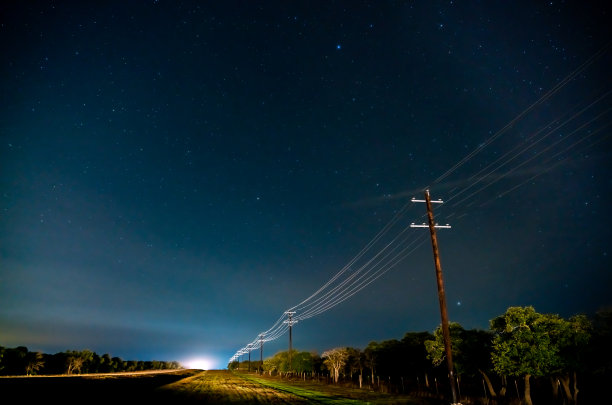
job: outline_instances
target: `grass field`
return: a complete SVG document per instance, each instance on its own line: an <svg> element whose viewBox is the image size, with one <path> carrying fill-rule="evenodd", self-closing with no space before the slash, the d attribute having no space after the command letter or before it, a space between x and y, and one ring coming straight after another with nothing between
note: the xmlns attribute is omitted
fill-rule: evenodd
<svg viewBox="0 0 612 405"><path fill-rule="evenodd" d="M235 373L224 370L203 372L162 387L158 390L177 402L210 403L276 404L301 404L308 403L338 405L367 404L434 404L433 400L427 399L378 393L365 389L349 388L312 381L292 380L282 380L249 373Z"/></svg>
<svg viewBox="0 0 612 405"><path fill-rule="evenodd" d="M0 378L0 403L48 404L52 403L71 404L208 404L333 404L341 405L358 404L396 404L431 405L436 403L431 400L373 392L365 388L361 389L349 388L310 381L280 379L245 373L241 374L223 370L204 371L188 370L182 370L161 374L142 374L132 375L122 374L108 375Z"/></svg>
<svg viewBox="0 0 612 405"><path fill-rule="evenodd" d="M205 371L198 374L161 387L158 391L175 403L200 403L221 404L230 403L253 404L305 404L310 402L306 399L288 392L278 390L224 370L215 370L211 371Z"/></svg>
<svg viewBox="0 0 612 405"><path fill-rule="evenodd" d="M365 403L376 404L396 404L417 405L436 404L436 401L430 398L417 398L406 395L389 394L371 391L369 388L348 388L348 387L320 382L313 380L303 380L299 379L291 380L280 380L262 375L242 374L241 377L248 380L255 381L264 386L273 387L278 390L292 393L301 397L306 398L311 402L327 404L361 404Z"/></svg>

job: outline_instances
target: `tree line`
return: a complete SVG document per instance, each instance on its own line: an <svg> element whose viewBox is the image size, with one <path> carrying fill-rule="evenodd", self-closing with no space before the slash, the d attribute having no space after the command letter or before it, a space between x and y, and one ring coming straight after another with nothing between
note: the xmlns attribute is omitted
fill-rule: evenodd
<svg viewBox="0 0 612 405"><path fill-rule="evenodd" d="M178 362L156 361L125 361L118 357L113 357L109 354L99 355L91 350L71 351L71 350L54 354L47 354L40 352L33 352L22 346L14 348L7 348L0 346L0 375L46 375L124 372L151 370L176 369L182 368Z"/></svg>
<svg viewBox="0 0 612 405"><path fill-rule="evenodd" d="M460 394L475 403L527 403L577 404L579 391L586 404L602 396L612 373L612 310L599 311L592 319L582 314L565 319L555 314L540 314L532 307L509 307L505 313L491 320L489 330L464 329L459 323L451 323L450 328L454 367ZM229 369L256 370L271 374L313 376L326 375L330 381L401 393L447 395L450 391L441 327L432 332L408 332L401 338L369 343L364 349L345 347L330 349L321 354L295 351L283 351L262 361L231 363Z"/></svg>

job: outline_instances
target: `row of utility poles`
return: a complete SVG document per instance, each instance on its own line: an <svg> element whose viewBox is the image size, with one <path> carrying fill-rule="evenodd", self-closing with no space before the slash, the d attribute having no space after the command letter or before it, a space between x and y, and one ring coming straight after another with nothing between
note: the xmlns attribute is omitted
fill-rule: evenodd
<svg viewBox="0 0 612 405"><path fill-rule="evenodd" d="M412 198L411 202L424 202L426 206L428 222L420 225L413 223L409 227L416 228L429 228L433 253L440 311L442 330L449 377L452 397L453 405L459 405L458 400L457 389L452 356L449 323L445 293L441 263L437 238L436 229L450 229L451 225L439 225L435 223L433 212L432 203L440 204L444 202L440 199L431 201L429 190L425 190L425 199L423 200ZM292 326L299 321L293 319L294 311L285 311L289 319L282 321L289 326L289 369L292 370ZM263 366L263 334L260 334L260 360ZM251 347L248 347L249 359L249 372L250 370L250 355Z"/></svg>
<svg viewBox="0 0 612 405"><path fill-rule="evenodd" d="M291 319L296 312L294 311L286 311L284 314L288 316L288 319L282 322L289 325L289 356L288 360L289 364L289 370L293 369L292 368L292 326L299 321ZM263 337L266 335L262 333L258 336L260 344L260 361L263 366ZM251 359L250 354L253 346L247 345L248 354L249 358L248 359L249 363L248 367L248 371L250 371ZM240 355L237 359L238 365L240 364Z"/></svg>
<svg viewBox="0 0 612 405"><path fill-rule="evenodd" d="M266 334L262 333L258 335L260 346L260 363L263 367L263 345L264 341L263 338ZM251 360L250 353L251 355L252 346L248 345L247 346L249 358L248 361L249 362L248 366L248 370L250 373L251 369ZM240 356L238 356L237 359L238 367L240 363Z"/></svg>

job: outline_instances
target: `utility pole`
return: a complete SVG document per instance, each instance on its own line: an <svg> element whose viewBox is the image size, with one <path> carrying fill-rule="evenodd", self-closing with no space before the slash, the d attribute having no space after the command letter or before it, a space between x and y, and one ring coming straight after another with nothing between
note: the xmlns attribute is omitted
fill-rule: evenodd
<svg viewBox="0 0 612 405"><path fill-rule="evenodd" d="M458 404L457 389L455 380L450 337L450 333L447 309L444 286L437 239L436 232L436 228L443 228L450 229L451 225L440 226L435 224L433 214L432 203L442 203L442 200L431 201L429 190L425 190L425 200L417 200L413 197L412 202L425 202L426 204L428 219L428 225L415 225L413 222L410 226L413 228L429 227L431 238L436 274L440 310L442 326L442 330L448 369L452 396L453 404Z"/></svg>
<svg viewBox="0 0 612 405"><path fill-rule="evenodd" d="M293 320L292 321L292 317L295 313L295 311L286 311L285 314L288 315L289 319L284 321L285 324L286 322L289 326L289 371L292 371L292 325L298 322Z"/></svg>
<svg viewBox="0 0 612 405"><path fill-rule="evenodd" d="M263 338L264 334L262 332L259 336L260 342L260 365L262 373L263 373Z"/></svg>
<svg viewBox="0 0 612 405"><path fill-rule="evenodd" d="M251 348L249 344L248 349L248 361L249 361L248 366L248 370L250 373L251 369Z"/></svg>

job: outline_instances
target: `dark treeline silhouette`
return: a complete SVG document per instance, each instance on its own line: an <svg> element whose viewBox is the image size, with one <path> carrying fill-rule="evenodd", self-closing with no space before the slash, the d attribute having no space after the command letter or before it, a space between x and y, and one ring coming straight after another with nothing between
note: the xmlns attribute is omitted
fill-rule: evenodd
<svg viewBox="0 0 612 405"><path fill-rule="evenodd" d="M456 323L450 325L454 365L462 402L477 404L558 404L597 403L598 398L604 398L612 372L612 310L602 310L590 318L580 314L567 319L551 314L539 314L531 307L510 307L506 312L492 320L490 330L469 330ZM310 379L398 394L450 398L450 389L441 332L439 327L435 332L408 332L401 338L369 343L364 349L345 347L331 349L322 354L292 351L291 364L286 350L264 360L263 364L259 361L231 362L227 368L263 372L267 375L288 378Z"/></svg>
<svg viewBox="0 0 612 405"><path fill-rule="evenodd" d="M60 352L55 354L47 354L39 352L31 352L25 347L7 348L0 346L0 375L46 375L124 372L151 370L174 369L182 368L178 362L156 361L125 361L118 357L112 357L108 354L99 355L89 350Z"/></svg>

